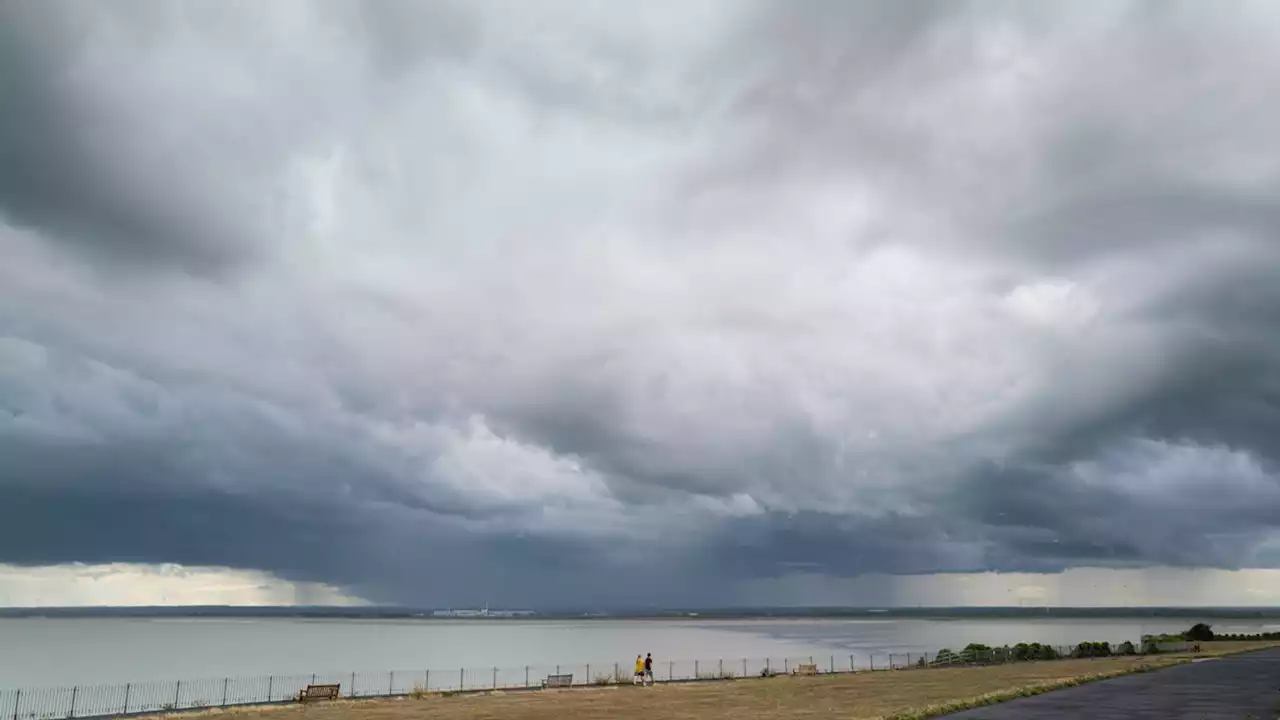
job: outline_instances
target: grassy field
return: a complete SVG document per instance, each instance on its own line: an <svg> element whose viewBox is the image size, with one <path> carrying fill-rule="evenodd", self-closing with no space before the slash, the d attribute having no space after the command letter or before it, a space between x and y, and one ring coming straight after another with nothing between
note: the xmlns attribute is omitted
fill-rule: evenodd
<svg viewBox="0 0 1280 720"><path fill-rule="evenodd" d="M913 718L1077 684L1104 676L1172 665L1197 656L1169 655L1033 662L995 666L919 669L800 678L787 677L635 687L631 685L532 692L494 693L410 699L339 701L319 704L252 708L205 714L236 715L235 720L303 720L523 720L549 720L570 717L580 720L612 720L623 716L652 720L710 720L834 718ZM1204 643L1200 657L1248 651L1280 644L1236 642L1232 643Z"/></svg>

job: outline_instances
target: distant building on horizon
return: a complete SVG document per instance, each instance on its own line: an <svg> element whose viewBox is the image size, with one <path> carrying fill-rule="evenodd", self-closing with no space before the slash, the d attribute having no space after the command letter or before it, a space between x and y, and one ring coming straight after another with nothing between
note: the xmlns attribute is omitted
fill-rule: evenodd
<svg viewBox="0 0 1280 720"><path fill-rule="evenodd" d="M487 604L482 609L458 609L436 610L432 613L432 617L465 618L487 618L491 617L500 618L533 616L535 612L527 610L490 610Z"/></svg>

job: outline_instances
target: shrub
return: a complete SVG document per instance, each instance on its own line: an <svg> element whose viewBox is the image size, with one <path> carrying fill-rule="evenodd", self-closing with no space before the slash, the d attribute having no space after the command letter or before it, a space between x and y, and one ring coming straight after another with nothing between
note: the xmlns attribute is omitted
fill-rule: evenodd
<svg viewBox="0 0 1280 720"><path fill-rule="evenodd" d="M994 648L973 642L958 653L946 648L938 650L932 665L1014 662L1038 660L1057 660L1063 657L1055 646L1038 643L1027 643L1023 642L1012 646ZM1109 655L1112 651L1108 643L1085 643L1071 652L1073 657L1088 657Z"/></svg>
<svg viewBox="0 0 1280 720"><path fill-rule="evenodd" d="M1136 650L1132 642L1126 641L1117 646L1114 653L1121 655L1136 655Z"/></svg>
<svg viewBox="0 0 1280 720"><path fill-rule="evenodd" d="M1182 634L1183 639L1190 641L1195 641L1199 642L1206 641L1212 641L1215 637L1210 625L1203 623L1197 623Z"/></svg>
<svg viewBox="0 0 1280 720"><path fill-rule="evenodd" d="M1111 648L1109 642L1085 642L1079 644L1072 653L1073 657L1081 658L1100 657L1106 657L1112 654Z"/></svg>
<svg viewBox="0 0 1280 720"><path fill-rule="evenodd" d="M962 650L960 654L964 661L972 663L980 663L991 662L993 658L992 649L988 646L977 643L971 643Z"/></svg>
<svg viewBox="0 0 1280 720"><path fill-rule="evenodd" d="M960 660L956 653L948 648L943 648L938 651L935 657L934 663L942 665L954 664L960 662Z"/></svg>
<svg viewBox="0 0 1280 720"><path fill-rule="evenodd" d="M1271 641L1280 640L1280 632L1265 632L1267 633L1247 634L1215 634L1214 640L1237 641Z"/></svg>
<svg viewBox="0 0 1280 720"><path fill-rule="evenodd" d="M1059 659L1060 655L1055 647L1048 645L1043 645L1039 643L1019 643L1011 649L1011 659L1017 661L1042 660L1048 660Z"/></svg>

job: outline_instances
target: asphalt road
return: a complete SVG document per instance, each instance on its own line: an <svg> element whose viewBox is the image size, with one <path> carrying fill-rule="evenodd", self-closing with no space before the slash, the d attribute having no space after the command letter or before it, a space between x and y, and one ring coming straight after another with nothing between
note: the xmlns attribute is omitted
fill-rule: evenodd
<svg viewBox="0 0 1280 720"><path fill-rule="evenodd" d="M1093 720L1275 720L1280 717L1280 648L1243 655L1205 660L1154 672L1125 676L945 716L951 720L1059 720L1081 718Z"/></svg>

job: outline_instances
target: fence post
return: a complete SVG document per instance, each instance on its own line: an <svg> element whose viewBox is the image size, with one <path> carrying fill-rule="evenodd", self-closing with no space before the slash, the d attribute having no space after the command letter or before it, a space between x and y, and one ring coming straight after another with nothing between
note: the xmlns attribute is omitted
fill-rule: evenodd
<svg viewBox="0 0 1280 720"><path fill-rule="evenodd" d="M175 709L178 707L179 701L179 697L181 684L181 680L175 681L175 691L173 705Z"/></svg>
<svg viewBox="0 0 1280 720"><path fill-rule="evenodd" d="M73 690L71 700L69 715L70 719L75 717L75 707L77 696L78 690L78 686L73 686Z"/></svg>
<svg viewBox="0 0 1280 720"><path fill-rule="evenodd" d="M224 677L224 680L221 706L225 708L227 704L227 694L229 678Z"/></svg>
<svg viewBox="0 0 1280 720"><path fill-rule="evenodd" d="M430 692L429 685L429 669L424 672L424 692Z"/></svg>
<svg viewBox="0 0 1280 720"><path fill-rule="evenodd" d="M874 653L870 653L872 654L869 654L869 658L870 670L873 671L875 670L874 663Z"/></svg>
<svg viewBox="0 0 1280 720"><path fill-rule="evenodd" d="M355 698L356 680L356 674L354 671L351 676L351 686L349 692L349 698Z"/></svg>
<svg viewBox="0 0 1280 720"><path fill-rule="evenodd" d="M720 680L724 678L723 661L722 657L719 661L719 674Z"/></svg>
<svg viewBox="0 0 1280 720"><path fill-rule="evenodd" d="M748 670L747 669L747 660L745 657L743 660L743 667L742 676L745 678L747 675Z"/></svg>
<svg viewBox="0 0 1280 720"><path fill-rule="evenodd" d="M388 697L394 695L394 671L389 671Z"/></svg>
<svg viewBox="0 0 1280 720"><path fill-rule="evenodd" d="M668 678L669 682L673 680L674 661L669 661L669 671Z"/></svg>
<svg viewBox="0 0 1280 720"><path fill-rule="evenodd" d="M21 697L21 689L18 689L15 697L15 701L13 715L13 720L18 720L19 712L19 705ZM126 687L126 706L127 708L128 685Z"/></svg>
<svg viewBox="0 0 1280 720"><path fill-rule="evenodd" d="M496 689L497 687L497 681L496 677L497 673L497 668L496 665L493 669L493 688Z"/></svg>
<svg viewBox="0 0 1280 720"><path fill-rule="evenodd" d="M856 672L855 664L854 659L854 655L850 654L850 672Z"/></svg>
<svg viewBox="0 0 1280 720"><path fill-rule="evenodd" d="M459 676L460 680L459 690L465 689L465 668L461 668Z"/></svg>
<svg viewBox="0 0 1280 720"><path fill-rule="evenodd" d="M311 677L311 684L315 685L316 676L317 675L313 673Z"/></svg>
<svg viewBox="0 0 1280 720"><path fill-rule="evenodd" d="M771 674L770 663L770 659L766 657L766 666L765 670L766 674L767 675Z"/></svg>
<svg viewBox="0 0 1280 720"><path fill-rule="evenodd" d="M907 656L907 660L906 665L909 669L912 665L911 660L911 655L908 651Z"/></svg>
<svg viewBox="0 0 1280 720"><path fill-rule="evenodd" d="M529 670L528 666L525 666L525 687L529 687Z"/></svg>
<svg viewBox="0 0 1280 720"><path fill-rule="evenodd" d="M613 679L614 683L618 683L620 680L619 663L615 662L614 665L614 672Z"/></svg>
<svg viewBox="0 0 1280 720"><path fill-rule="evenodd" d="M589 662L586 666L586 676L584 680L584 684L590 684L592 680L590 666Z"/></svg>
<svg viewBox="0 0 1280 720"><path fill-rule="evenodd" d="M699 679L700 677L699 661L695 659L695 670L694 679Z"/></svg>
<svg viewBox="0 0 1280 720"><path fill-rule="evenodd" d="M268 703L272 702L273 694L273 675L269 675L268 692Z"/></svg>
<svg viewBox="0 0 1280 720"><path fill-rule="evenodd" d="M128 706L131 688L131 683L126 683L126 689L124 703L124 708L122 712L124 714L128 714ZM17 720L16 716L17 712L15 702L15 720ZM20 690L19 692L19 698L20 696Z"/></svg>
<svg viewBox="0 0 1280 720"><path fill-rule="evenodd" d="M789 659L784 657L784 674L789 673Z"/></svg>

